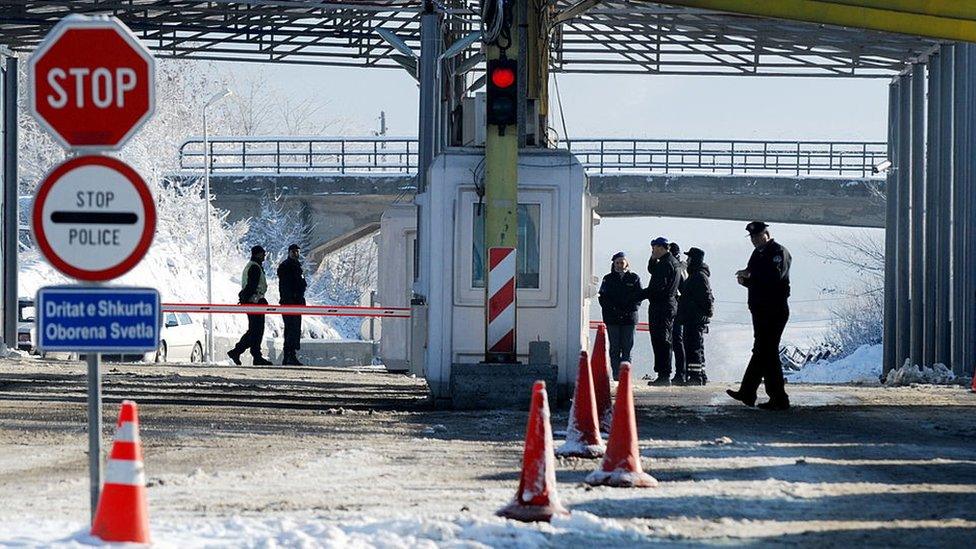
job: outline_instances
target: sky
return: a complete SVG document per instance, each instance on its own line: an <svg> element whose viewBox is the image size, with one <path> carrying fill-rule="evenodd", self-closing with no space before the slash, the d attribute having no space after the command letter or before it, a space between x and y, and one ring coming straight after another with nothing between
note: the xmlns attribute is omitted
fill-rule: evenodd
<svg viewBox="0 0 976 549"><path fill-rule="evenodd" d="M564 116L570 138L611 137L822 140L885 140L887 128L887 79L708 77L613 75L557 75L560 101L551 82L554 117ZM751 327L744 289L736 285L731 274L744 266L751 251L742 222L664 218L605 218L595 232L594 273L603 276L610 255L621 248L630 254L634 268L646 283L647 242L655 236L665 235L687 248L694 245L707 250L717 302L715 319L706 341L708 370L712 380L731 381L740 377L751 350ZM385 111L390 136L416 136L417 118L417 84L403 71L290 66L263 66L263 70L282 94L297 100L313 96L323 107L317 116L342 118L350 135L368 135L377 128L380 110ZM783 342L803 347L821 343L830 324L831 309L838 305L837 294L849 290L858 273L826 263L818 256L831 238L841 238L865 230L792 225L773 227L773 235L793 252L793 315ZM635 348L635 369L640 376L651 372L651 349L646 334L639 334ZM254 64L224 64L219 67L231 81L254 70ZM562 120L557 118L550 123L562 134ZM866 230L868 234L881 239L883 230ZM592 307L592 318L599 318L599 307Z"/></svg>
<svg viewBox="0 0 976 549"><path fill-rule="evenodd" d="M618 75L556 75L568 132L573 138L592 137L716 138L880 140L886 139L887 83L885 79L705 77ZM416 136L418 114L416 82L401 69L367 69L273 65L260 66L281 93L297 99L312 97L323 106L319 116L347 118L362 135L378 127L379 111L386 111L389 135ZM255 70L255 64L225 63L215 65L232 79ZM559 107L553 92L552 112L558 116ZM558 118L551 125L561 131L562 124Z"/></svg>

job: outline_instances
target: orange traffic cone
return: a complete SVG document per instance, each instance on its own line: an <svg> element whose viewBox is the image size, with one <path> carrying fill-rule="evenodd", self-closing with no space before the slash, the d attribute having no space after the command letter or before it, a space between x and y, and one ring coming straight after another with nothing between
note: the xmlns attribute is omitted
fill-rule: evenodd
<svg viewBox="0 0 976 549"><path fill-rule="evenodd" d="M643 472L639 453L636 423L631 383L631 364L625 361L621 365L611 432L608 443L608 448L601 467L586 477L585 482L591 485L605 485L619 487L653 487L657 485L657 480Z"/></svg>
<svg viewBox="0 0 976 549"><path fill-rule="evenodd" d="M549 521L554 515L568 515L569 513L560 503L556 492L555 461L547 395L544 381L536 381L533 387L531 407L526 432L522 470L518 489L513 501L495 513L499 516L525 522Z"/></svg>
<svg viewBox="0 0 976 549"><path fill-rule="evenodd" d="M971 391L975 393L976 393L976 371L974 371L974 373L971 387Z"/></svg>
<svg viewBox="0 0 976 549"><path fill-rule="evenodd" d="M601 438L597 416L597 411L592 378L586 351L582 351L579 360L577 381L571 406L565 442L555 453L560 456L571 457L596 458L603 456L606 449Z"/></svg>
<svg viewBox="0 0 976 549"><path fill-rule="evenodd" d="M608 433L611 427L613 413L611 395L611 376L609 368L609 357L606 328L605 324L599 324L591 362L597 412L601 431Z"/></svg>
<svg viewBox="0 0 976 549"><path fill-rule="evenodd" d="M105 541L139 543L146 544L150 543L148 514L141 446L138 431L138 417L136 403L127 399L122 404L115 437L111 453L106 466L103 487L97 507L91 533Z"/></svg>

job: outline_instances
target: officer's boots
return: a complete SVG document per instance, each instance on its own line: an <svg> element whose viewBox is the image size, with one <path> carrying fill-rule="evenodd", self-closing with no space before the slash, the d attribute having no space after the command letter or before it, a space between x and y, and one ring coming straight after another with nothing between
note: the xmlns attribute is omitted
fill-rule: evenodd
<svg viewBox="0 0 976 549"><path fill-rule="evenodd" d="M698 363L689 363L687 366L687 375L685 385L694 386L704 386L707 382L707 377L704 368L704 364Z"/></svg>

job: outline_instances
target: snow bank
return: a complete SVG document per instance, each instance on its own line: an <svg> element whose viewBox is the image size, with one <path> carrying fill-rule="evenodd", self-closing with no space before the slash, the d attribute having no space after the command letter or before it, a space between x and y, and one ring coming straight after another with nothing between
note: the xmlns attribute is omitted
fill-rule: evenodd
<svg viewBox="0 0 976 549"><path fill-rule="evenodd" d="M525 524L493 517L455 516L431 518L405 515L387 519L333 520L318 518L279 517L265 518L235 516L219 519L154 520L151 529L154 547L252 547L355 548L512 547L527 548L552 546L555 538L590 539L614 545L647 542L648 530L613 519L604 519L585 512L575 512L568 517L556 517L551 524ZM0 546L78 548L102 545L88 534L88 530L77 523L29 519L15 522L0 523Z"/></svg>
<svg viewBox="0 0 976 549"><path fill-rule="evenodd" d="M878 384L882 374L883 346L879 344L861 346L851 354L834 362L823 361L809 364L794 373L788 373L786 377L790 383L808 383L831 384L856 383L861 384Z"/></svg>
<svg viewBox="0 0 976 549"><path fill-rule="evenodd" d="M921 368L917 365L912 365L908 359L900 368L890 371L884 381L885 386L903 386L913 384L950 384L955 380L955 376L944 364L937 364L932 368Z"/></svg>

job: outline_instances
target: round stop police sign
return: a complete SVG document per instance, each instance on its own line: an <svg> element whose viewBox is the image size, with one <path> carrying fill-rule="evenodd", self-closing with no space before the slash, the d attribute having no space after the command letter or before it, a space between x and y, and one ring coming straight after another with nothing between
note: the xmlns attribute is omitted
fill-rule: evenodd
<svg viewBox="0 0 976 549"><path fill-rule="evenodd" d="M156 215L153 197L145 182L134 169L117 159L105 156L93 155L73 158L54 168L39 185L34 200L32 212L32 231L39 249L51 264L66 275L85 281L103 281L116 278L132 269L144 257L150 246L156 229Z"/></svg>
<svg viewBox="0 0 976 549"><path fill-rule="evenodd" d="M152 115L155 108L154 58L124 24L112 17L71 15L56 25L34 52L28 64L30 110L40 123L66 148L119 149Z"/></svg>

